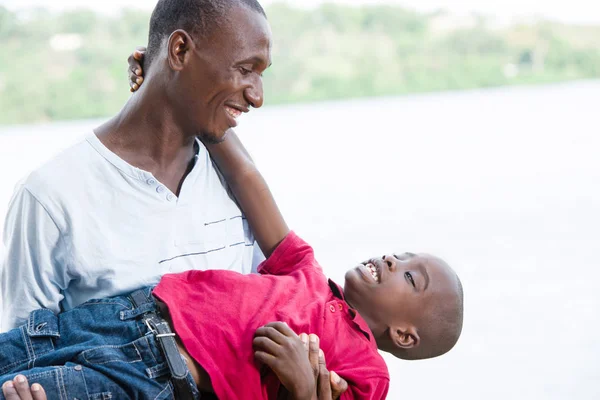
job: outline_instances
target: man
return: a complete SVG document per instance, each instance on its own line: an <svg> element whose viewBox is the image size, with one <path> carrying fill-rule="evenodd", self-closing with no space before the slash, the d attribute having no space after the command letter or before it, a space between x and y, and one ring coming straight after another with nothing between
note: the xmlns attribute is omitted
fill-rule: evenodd
<svg viewBox="0 0 600 400"><path fill-rule="evenodd" d="M69 309L87 300L125 293L158 281L163 273L195 269L220 268L250 272L253 240L241 211L229 195L204 146L196 140L197 136L206 142L219 142L227 130L236 125L236 118L243 112L262 106L263 95L261 74L271 63L271 32L261 7L255 0L167 0L159 2L152 16L144 86L134 95L117 116L31 174L18 186L10 204L4 232L6 250L1 279L3 301L2 332L25 322L30 311L44 306L55 312Z"/></svg>
<svg viewBox="0 0 600 400"><path fill-rule="evenodd" d="M152 14L144 85L114 118L31 174L18 186L10 204L4 231L6 252L1 271L0 286L4 305L0 330L5 331L26 322L30 311L43 307L56 312L69 309L90 299L114 296L156 283L162 274L193 269L220 268L251 272L254 241L244 218L233 200L198 137L209 143L220 142L227 130L237 125L236 118L242 113L263 105L262 73L271 64L271 33L263 10L256 0L161 0Z"/></svg>

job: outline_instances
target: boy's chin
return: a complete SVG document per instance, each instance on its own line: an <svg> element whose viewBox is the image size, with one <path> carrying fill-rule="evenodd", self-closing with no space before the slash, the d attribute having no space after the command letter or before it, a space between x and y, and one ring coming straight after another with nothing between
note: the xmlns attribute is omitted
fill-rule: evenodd
<svg viewBox="0 0 600 400"><path fill-rule="evenodd" d="M358 270L355 268L347 271L345 275L344 292L344 296L349 304L354 308L359 307L361 296L362 290L361 290L364 284L364 280Z"/></svg>

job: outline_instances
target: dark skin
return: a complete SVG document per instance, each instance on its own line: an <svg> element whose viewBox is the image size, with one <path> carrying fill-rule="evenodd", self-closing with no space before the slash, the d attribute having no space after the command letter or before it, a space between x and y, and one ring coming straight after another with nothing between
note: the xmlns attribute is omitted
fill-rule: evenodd
<svg viewBox="0 0 600 400"><path fill-rule="evenodd" d="M241 6L231 9L230 22L222 25L218 33L204 40L194 40L190 34L182 30L174 31L147 73L144 86L126 105L117 116L94 131L105 146L132 165L150 172L177 196L185 178L193 166L195 137L200 137L204 143L217 143L223 140L227 131L237 125L235 118L252 107L259 108L263 104L262 73L270 64L271 42L270 28L262 15ZM324 368L325 364L315 357L314 342L306 347L300 338L284 331L288 345L283 347L285 351L270 353L268 349L257 350L278 376L286 382L290 397L296 399L315 398L324 399L337 398L347 387L346 382ZM8 400L47 400L43 387L34 383L31 387L23 375L3 384L3 393ZM260 340L258 346L265 345L272 339L266 336L268 340ZM301 371L302 381L293 379ZM305 347L304 355L297 350ZM270 327L261 333L270 333ZM264 337L260 332L256 338Z"/></svg>
<svg viewBox="0 0 600 400"><path fill-rule="evenodd" d="M373 258L360 264L346 273L345 277L344 294L348 303L360 313L367 323L377 341L378 348L395 355L399 349L409 349L419 346L421 341L419 330L427 324L425 316L440 302L452 302L458 297L456 274L442 261L433 256L422 254L403 253L386 255ZM374 271L377 277L375 280L372 271Z"/></svg>
<svg viewBox="0 0 600 400"><path fill-rule="evenodd" d="M105 146L132 165L151 173L173 193L178 195L184 180L191 169L195 154L194 142L197 135L205 142L217 142L222 140L227 130L237 125L235 117L243 112L248 112L251 107L258 108L263 104L262 72L271 64L271 33L268 23L262 15L244 7L236 7L231 10L229 21L207 38L194 38L187 32L179 30L172 33L146 73L144 85L130 100L117 116L95 130L96 134Z"/></svg>

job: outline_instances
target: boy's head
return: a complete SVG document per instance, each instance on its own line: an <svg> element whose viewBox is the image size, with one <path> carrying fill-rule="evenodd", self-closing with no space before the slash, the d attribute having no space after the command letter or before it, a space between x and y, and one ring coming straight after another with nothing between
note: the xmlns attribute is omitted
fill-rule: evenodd
<svg viewBox="0 0 600 400"><path fill-rule="evenodd" d="M456 274L443 260L429 255L405 253L401 255L388 255L364 262L346 273L344 293L349 304L358 311L368 324L375 337L379 348L401 358L410 360L431 358L444 354L454 346L461 334L463 318L463 294L461 282Z"/></svg>

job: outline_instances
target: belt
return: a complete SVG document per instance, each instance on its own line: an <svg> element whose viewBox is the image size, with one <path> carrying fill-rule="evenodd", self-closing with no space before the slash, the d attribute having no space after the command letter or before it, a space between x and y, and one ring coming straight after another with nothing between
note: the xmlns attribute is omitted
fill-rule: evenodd
<svg viewBox="0 0 600 400"><path fill-rule="evenodd" d="M150 331L154 334L158 341L166 359L171 374L177 400L195 400L195 397L187 377L189 372L186 364L178 349L175 339L176 334L171 329L168 322L164 319L155 311L152 310L142 315L143 320ZM149 299L142 289L132 293L130 297L135 307L139 307L147 303L154 303L154 301Z"/></svg>

